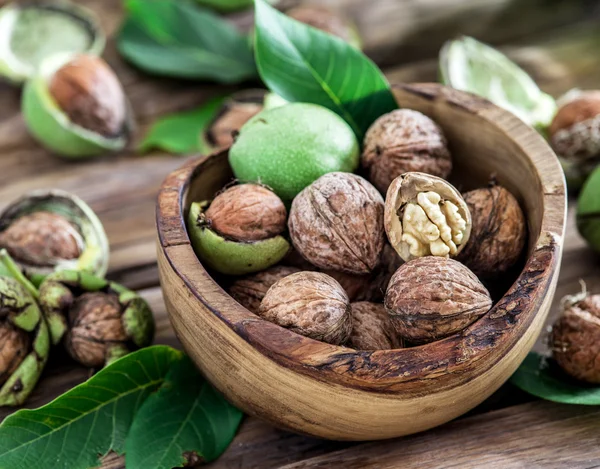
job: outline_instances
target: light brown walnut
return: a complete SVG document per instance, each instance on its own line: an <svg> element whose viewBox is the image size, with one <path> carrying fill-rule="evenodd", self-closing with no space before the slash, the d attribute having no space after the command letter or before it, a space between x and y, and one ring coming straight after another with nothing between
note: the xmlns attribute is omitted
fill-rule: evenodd
<svg viewBox="0 0 600 469"><path fill-rule="evenodd" d="M490 310L492 301L489 293L476 276L465 266L456 260L430 256L415 259L403 265L393 276L386 292L385 307L392 318L396 320L401 335L410 342L419 343L431 342L453 334L462 330Z"/></svg>
<svg viewBox="0 0 600 469"><path fill-rule="evenodd" d="M318 268L356 274L369 274L378 266L384 243L384 234L383 223L384 203L380 194L368 181L352 173L334 172L323 176L298 194L292 204L288 224L291 239L296 250L306 259Z"/></svg>
<svg viewBox="0 0 600 469"><path fill-rule="evenodd" d="M0 322L0 386L4 383L19 366L29 351L30 344L31 340L27 332L14 326L7 322Z"/></svg>
<svg viewBox="0 0 600 469"><path fill-rule="evenodd" d="M326 274L315 272L299 272L285 277L274 284L267 292L260 305L258 314L265 319L304 336L336 345L344 343L348 338L352 329L352 320L350 302L346 293L338 282Z"/></svg>
<svg viewBox="0 0 600 469"><path fill-rule="evenodd" d="M396 324L389 316L383 304L370 302L355 302L351 304L352 309L353 325L352 331L348 342L348 346L360 350L381 350L403 348L403 342L397 329Z"/></svg>

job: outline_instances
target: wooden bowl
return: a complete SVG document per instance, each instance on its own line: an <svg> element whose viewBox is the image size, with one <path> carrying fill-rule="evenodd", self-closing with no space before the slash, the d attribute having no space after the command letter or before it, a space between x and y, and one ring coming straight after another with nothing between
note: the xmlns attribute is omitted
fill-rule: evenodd
<svg viewBox="0 0 600 469"><path fill-rule="evenodd" d="M185 227L185 214L192 201L208 199L232 178L226 151L192 160L167 178L160 192L157 209L159 270L166 305L174 328L185 349L209 380L236 406L279 427L324 438L346 440L371 440L395 437L425 430L456 418L486 399L508 379L531 349L544 324L553 297L560 264L566 203L563 173L556 157L539 134L509 113L480 98L433 84L395 86L394 92L400 107L418 110L433 118L447 134L459 180L453 179L462 189L485 186L491 173L518 198L527 215L529 234L528 257L523 270L508 291L485 316L462 332L443 340L414 348L368 352L320 343L258 318L231 298L210 276L194 254Z"/></svg>

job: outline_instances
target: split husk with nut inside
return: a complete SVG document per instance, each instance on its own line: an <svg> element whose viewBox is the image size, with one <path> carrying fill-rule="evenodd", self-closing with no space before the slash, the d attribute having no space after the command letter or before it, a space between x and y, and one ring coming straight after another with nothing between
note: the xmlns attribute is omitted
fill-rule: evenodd
<svg viewBox="0 0 600 469"><path fill-rule="evenodd" d="M137 349L150 345L153 339L155 326L153 316L149 306L138 294L114 282L110 282L87 273L72 271L61 271L48 276L40 286L39 295L39 303L49 327L52 343L57 344L64 338L66 349L75 360L89 367L101 367Z"/></svg>
<svg viewBox="0 0 600 469"><path fill-rule="evenodd" d="M12 260L5 250L0 250L0 406L15 406L23 404L34 388L48 359L50 344L49 331L37 301L37 290L21 273L20 269Z"/></svg>
<svg viewBox="0 0 600 469"><path fill-rule="evenodd" d="M5 248L35 285L39 285L45 276L55 271L66 270L86 271L101 277L106 274L109 258L108 240L101 222L89 206L79 198L67 192L56 190L49 191L34 191L25 195L8 206L0 216L0 248Z"/></svg>
<svg viewBox="0 0 600 469"><path fill-rule="evenodd" d="M80 55L64 54L50 57L43 62L35 75L26 83L22 98L22 109L25 121L31 133L41 144L60 156L75 159L96 156L104 153L122 150L127 145L134 125L132 112L121 84L112 69L100 58L90 55Z"/></svg>
<svg viewBox="0 0 600 469"><path fill-rule="evenodd" d="M437 340L460 331L489 311L492 306L490 294L474 273L458 261L434 256L425 256L405 263L392 277L386 293L385 306L391 317L396 323L401 336L413 343L425 343Z"/></svg>
<svg viewBox="0 0 600 469"><path fill-rule="evenodd" d="M431 175L415 172L408 172L396 178L389 187L386 197L385 208L385 230L391 245L405 261L424 256L456 257L469 240L472 222L470 212L460 193L445 180Z"/></svg>
<svg viewBox="0 0 600 469"><path fill-rule="evenodd" d="M233 275L242 275L264 270L280 261L289 252L290 244L281 233L285 232L287 212L285 206L279 197L266 187L256 184L240 184L228 188L216 196L214 200L192 203L188 217L188 232L196 255L211 268L224 274Z"/></svg>
<svg viewBox="0 0 600 469"><path fill-rule="evenodd" d="M94 55L101 54L105 44L105 38L96 16L89 10L74 3L53 1L55 2L30 2L12 3L0 8L0 75L13 83L20 83L33 76L45 59L56 54L67 53L86 53Z"/></svg>

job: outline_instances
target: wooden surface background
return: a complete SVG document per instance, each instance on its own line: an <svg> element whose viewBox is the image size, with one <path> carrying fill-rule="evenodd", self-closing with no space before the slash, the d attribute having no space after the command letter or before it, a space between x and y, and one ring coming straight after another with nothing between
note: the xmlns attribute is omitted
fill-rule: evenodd
<svg viewBox="0 0 600 469"><path fill-rule="evenodd" d="M433 431L397 440L358 444L329 442L279 431L255 419L247 418L227 452L209 467L221 468L319 467L374 468L411 467L426 468L585 468L600 467L600 409L541 402L507 385L485 403L461 419ZM499 45L530 72L545 90L557 96L575 86L583 88L600 88L600 22L596 0L395 0L327 0L322 2L343 10L356 21L364 37L366 52L382 65L390 81L433 81L437 78L435 56L444 40L464 32ZM155 249L154 206L159 185L168 173L182 164L186 159L155 152L143 157L131 150L119 155L78 163L62 161L43 150L28 136L19 111L19 90L0 83L0 208L29 190L56 187L76 193L90 204L104 223L112 246L109 277L141 292L155 310L158 330L157 342L178 346L170 327L158 284ZM113 41L109 42L105 56L123 81L139 122L138 140L154 120L163 114L193 108L211 97L229 90L213 84L172 81L145 76L125 64L117 55ZM575 231L573 213L575 199L571 199L563 264L553 313L561 296L580 290L578 279L583 278L592 292L600 292L600 258L592 254ZM56 354L27 406L37 407L87 378L90 372ZM122 18L121 0L80 0L98 13L109 36L115 33ZM123 468L122 459L112 455L105 459L104 468ZM244 15L237 15L240 24L249 24ZM10 412L0 409L0 419ZM538 349L545 347L540 339Z"/></svg>

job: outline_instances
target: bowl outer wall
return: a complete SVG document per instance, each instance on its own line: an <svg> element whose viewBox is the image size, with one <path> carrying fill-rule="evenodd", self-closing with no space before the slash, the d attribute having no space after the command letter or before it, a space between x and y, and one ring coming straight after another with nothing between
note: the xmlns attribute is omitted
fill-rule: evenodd
<svg viewBox="0 0 600 469"><path fill-rule="evenodd" d="M225 152L194 160L169 176L162 187L157 208L159 269L166 305L175 330L187 351L210 381L237 406L280 427L329 439L362 440L389 438L425 430L455 418L483 401L506 381L529 352L542 328L554 294L561 256L566 205L564 178L556 157L538 134L511 114L480 98L435 84L402 85L394 88L400 106L420 110L440 123L448 135L455 154L469 147L491 151L494 157L466 158L457 165L457 171L465 176L464 186L468 189L470 175L481 177L495 166L503 170L498 179L520 198L528 216L530 237L529 258L523 271L507 293L485 316L461 333L435 343L413 348L389 351L361 352L314 341L262 320L243 308L223 291L203 268L191 249L183 221L186 200L197 190L214 191L230 176ZM190 184L201 172L204 187L194 187ZM509 167L501 158L511 159Z"/></svg>

